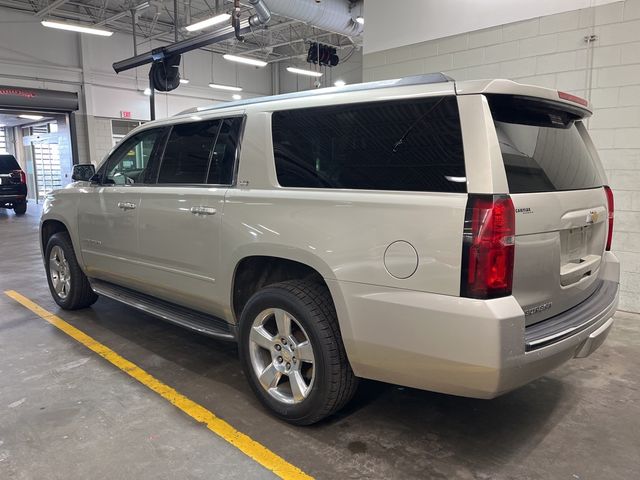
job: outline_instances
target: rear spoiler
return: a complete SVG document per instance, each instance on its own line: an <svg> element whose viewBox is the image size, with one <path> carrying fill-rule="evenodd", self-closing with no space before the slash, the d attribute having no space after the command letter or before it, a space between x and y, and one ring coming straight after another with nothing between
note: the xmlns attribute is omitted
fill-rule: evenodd
<svg viewBox="0 0 640 480"><path fill-rule="evenodd" d="M537 86L518 83L510 80L500 79L495 80L479 80L455 82L456 94L460 95L481 94L503 94L515 96L537 98L565 106L564 108L570 111L581 118L592 116L592 111L587 100L575 95L553 89Z"/></svg>

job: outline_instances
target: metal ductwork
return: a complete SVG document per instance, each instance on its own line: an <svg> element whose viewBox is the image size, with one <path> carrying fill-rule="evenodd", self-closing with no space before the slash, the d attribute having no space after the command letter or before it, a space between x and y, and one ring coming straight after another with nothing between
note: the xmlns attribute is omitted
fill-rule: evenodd
<svg viewBox="0 0 640 480"><path fill-rule="evenodd" d="M268 8L272 13L306 23L324 30L348 36L359 36L363 31L364 26L356 22L352 16L350 4L349 0L268 0L262 1L256 0L256 3L266 4ZM356 7L361 8L362 0L357 1L359 2L354 2ZM253 0L249 0L256 10L259 16L259 11L255 5Z"/></svg>
<svg viewBox="0 0 640 480"><path fill-rule="evenodd" d="M254 27L265 26L271 19L271 13L268 7L263 0L248 0L252 7L256 10L256 14L252 15L249 20L250 25Z"/></svg>

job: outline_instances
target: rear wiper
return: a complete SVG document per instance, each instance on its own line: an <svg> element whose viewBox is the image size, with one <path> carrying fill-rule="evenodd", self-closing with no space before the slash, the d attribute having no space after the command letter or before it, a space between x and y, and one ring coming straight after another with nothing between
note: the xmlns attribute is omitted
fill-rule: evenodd
<svg viewBox="0 0 640 480"><path fill-rule="evenodd" d="M394 145L392 151L394 153L396 153L399 147L405 143L405 141L414 128L442 102L446 97L443 97L435 103L428 111L423 114L411 124L399 139Z"/></svg>

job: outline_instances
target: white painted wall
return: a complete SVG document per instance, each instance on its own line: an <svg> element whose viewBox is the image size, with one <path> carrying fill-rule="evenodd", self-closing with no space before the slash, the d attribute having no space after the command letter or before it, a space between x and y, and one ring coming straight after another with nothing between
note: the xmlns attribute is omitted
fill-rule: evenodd
<svg viewBox="0 0 640 480"><path fill-rule="evenodd" d="M77 115L79 156L84 161L98 162L106 152L103 142L98 140L91 127L111 118L120 118L120 111L130 111L135 120L149 120L149 99L140 92L149 84L147 78L148 66L133 70L116 75L110 66L114 62L134 55L131 36L116 33L111 37L98 37L43 28L35 17L0 7L0 84L77 92L80 97L81 108ZM239 85L244 88L243 96L248 97L272 93L271 66L261 69L227 62L220 56L201 51L194 51L182 56L186 66L185 75L191 82L167 94L158 94L156 106L157 118L169 116L191 107L206 105L231 99L231 93L213 90L207 86L212 78L212 57L213 61L213 78L218 83ZM159 42L151 45L147 42L138 46L139 53L161 46Z"/></svg>
<svg viewBox="0 0 640 480"><path fill-rule="evenodd" d="M568 91L590 98L594 111L589 127L615 194L616 214L613 249L622 261L621 309L640 313L640 183L640 0L627 1L546 16L364 55L364 81L377 80L442 70L456 79L491 78L501 77ZM594 33L598 38L590 49L583 37Z"/></svg>
<svg viewBox="0 0 640 480"><path fill-rule="evenodd" d="M440 0L403 0L399 2L390 2L386 0L367 0L365 7L366 24L364 42L364 52L368 54L392 48L436 39L542 16L615 2L620 0Z"/></svg>

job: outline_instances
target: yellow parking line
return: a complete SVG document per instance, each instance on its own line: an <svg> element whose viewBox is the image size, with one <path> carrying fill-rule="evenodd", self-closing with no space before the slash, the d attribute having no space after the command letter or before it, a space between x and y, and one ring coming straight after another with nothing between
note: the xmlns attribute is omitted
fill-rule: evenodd
<svg viewBox="0 0 640 480"><path fill-rule="evenodd" d="M313 478L308 475L247 435L239 431L207 409L176 391L112 350L22 295L15 291L6 291L5 294L36 314L43 319L99 355L168 401L198 422L205 424L207 428L237 448L252 459L284 480L294 479L299 480Z"/></svg>

